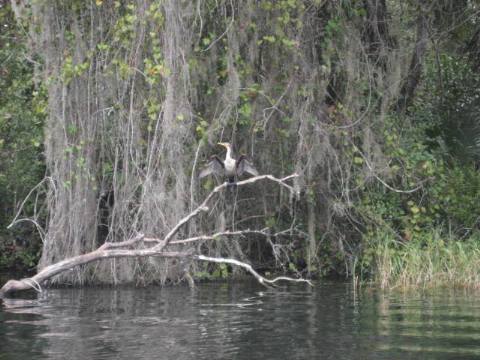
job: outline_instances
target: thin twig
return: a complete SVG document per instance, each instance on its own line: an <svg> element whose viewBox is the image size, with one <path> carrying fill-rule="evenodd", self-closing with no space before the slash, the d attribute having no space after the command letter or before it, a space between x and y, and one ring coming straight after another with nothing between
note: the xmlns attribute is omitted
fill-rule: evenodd
<svg viewBox="0 0 480 360"><path fill-rule="evenodd" d="M51 180L49 181L54 182L52 178L47 176L42 179L38 184L33 187L24 199L21 204L14 218L11 222L7 227L7 229L10 229L18 222L17 219L22 211L24 206L33 192L39 188L46 180ZM27 219L22 219L20 220L24 221ZM45 233L44 230L43 233Z"/></svg>

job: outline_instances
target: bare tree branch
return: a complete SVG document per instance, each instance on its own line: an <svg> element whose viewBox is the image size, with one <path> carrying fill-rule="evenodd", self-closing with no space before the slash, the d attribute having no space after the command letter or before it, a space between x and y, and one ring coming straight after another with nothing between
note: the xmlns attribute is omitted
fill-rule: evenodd
<svg viewBox="0 0 480 360"><path fill-rule="evenodd" d="M265 231L259 230L243 230L241 231L232 231L218 232L212 235L203 235L175 241L170 242L170 244L183 244L200 241L205 240L215 240L223 236L231 237L238 236L245 237L246 235L250 235L255 234L265 236L269 234Z"/></svg>
<svg viewBox="0 0 480 360"><path fill-rule="evenodd" d="M202 212L208 211L209 209L207 205L212 198L218 193L227 187L229 183L225 182L213 189L213 190L198 207L189 214L179 221L169 233L164 237L164 242L158 245L157 246L160 251L169 244L172 239L182 226L189 222L191 219L197 216ZM262 175L253 177L236 183L237 186L241 186L257 182L257 181L267 179L287 188L293 193L295 193L295 189L291 186L285 183L285 181L298 176L297 174L293 174L286 177L279 179L271 175Z"/></svg>
<svg viewBox="0 0 480 360"><path fill-rule="evenodd" d="M143 241L144 234L140 234L135 237L126 241L118 243L106 243L99 248L89 253L66 259L46 267L33 277L20 280L9 280L0 290L0 298L4 297L7 293L33 288L41 292L41 284L47 280L63 272L88 263L109 258L134 257L161 256L159 257L185 257L189 254L176 252L161 252L153 248L143 249L118 249L121 247L128 247Z"/></svg>
<svg viewBox="0 0 480 360"><path fill-rule="evenodd" d="M227 187L228 183L223 183L215 188L198 207L178 222L162 240L158 238L146 238L142 232L130 239L120 242L106 242L97 249L89 253L68 258L44 268L32 277L19 280L9 280L0 290L0 299L8 294L17 291L31 289L41 292L43 282L61 273L92 262L111 258L134 257L139 257L190 258L194 260L207 261L218 263L226 263L242 267L250 273L263 285L272 285L276 282L282 280L298 282L305 282L312 285L310 281L303 279L296 279L285 277L278 277L272 280L267 279L258 274L249 264L234 259L222 258L212 258L201 255L195 255L190 252L163 251L170 244L183 244L206 240L213 240L221 236L245 236L251 234L268 235L266 229L258 230L229 231L216 233L212 235L202 235L181 240L172 241L173 237L177 234L180 228L202 212L208 210L208 202L218 193ZM261 180L269 180L287 188L294 193L294 188L284 182L298 175L294 174L280 179L268 174L254 177L238 182L236 186L241 186L254 183ZM141 243L145 244L154 243L150 247L140 248Z"/></svg>
<svg viewBox="0 0 480 360"><path fill-rule="evenodd" d="M205 261L217 263L222 263L234 265L238 266L243 268L253 275L261 284L266 286L269 284L273 285L277 282L282 280L287 281L300 282L304 282L312 286L313 286L312 282L307 279L297 279L283 276L275 278L271 280L267 279L256 272L251 265L234 259L209 257L202 255L197 255L193 258L201 261Z"/></svg>

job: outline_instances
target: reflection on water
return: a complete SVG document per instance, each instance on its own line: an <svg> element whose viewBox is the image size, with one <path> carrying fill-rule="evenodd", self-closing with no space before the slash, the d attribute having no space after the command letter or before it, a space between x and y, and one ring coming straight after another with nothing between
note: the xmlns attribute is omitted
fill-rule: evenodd
<svg viewBox="0 0 480 360"><path fill-rule="evenodd" d="M365 290L354 293L350 284L330 283L319 283L312 289L302 285L293 285L275 290L266 290L255 283L223 284L200 284L193 292L186 287L106 289L102 288L50 290L33 299L6 299L0 306L0 359L176 359L426 359L453 359L480 358L480 298L469 293L444 290L427 294L411 294L387 293Z"/></svg>

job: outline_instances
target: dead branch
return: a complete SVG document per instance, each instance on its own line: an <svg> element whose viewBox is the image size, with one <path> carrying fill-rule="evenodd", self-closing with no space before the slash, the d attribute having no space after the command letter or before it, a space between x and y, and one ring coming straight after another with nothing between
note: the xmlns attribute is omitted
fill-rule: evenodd
<svg viewBox="0 0 480 360"><path fill-rule="evenodd" d="M190 252L163 251L169 244L176 245L216 239L222 236L244 236L254 234L266 236L268 229L218 232L212 235L202 235L181 240L171 241L182 226L201 213L208 210L208 203L215 195L227 187L227 182L216 187L198 207L178 222L162 240L158 238L147 238L141 233L130 239L120 242L107 242L92 252L65 259L44 268L32 277L19 280L9 280L0 290L0 299L10 293L22 290L33 289L41 293L43 282L61 273L92 262L111 258L134 257L147 257L182 258L189 257L193 260L208 261L218 263L226 263L244 268L256 278L262 285L272 285L276 282L282 280L298 282L305 282L312 285L310 281L303 279L295 279L287 277L278 277L272 280L267 279L258 274L249 264L234 259L222 258L212 258L199 254L195 255ZM280 179L276 178L271 175L263 175L254 177L238 182L236 186L241 186L254 183L261 180L269 180L287 188L294 193L294 188L284 182L298 175L294 174ZM141 243L144 247L140 248Z"/></svg>
<svg viewBox="0 0 480 360"><path fill-rule="evenodd" d="M261 284L266 286L269 284L274 285L275 282L283 280L285 281L302 282L308 283L311 287L313 285L310 280L299 278L301 279L297 279L283 276L275 278L270 280L262 276L255 271L251 265L234 259L209 257L202 255L195 255L194 258L201 261L205 261L217 263L222 263L234 265L238 266L243 268L253 275Z"/></svg>
<svg viewBox="0 0 480 360"><path fill-rule="evenodd" d="M228 182L224 182L213 189L212 191L198 207L189 214L179 221L169 233L165 237L163 242L157 246L160 251L169 244L172 239L182 226L189 222L193 218L197 216L202 212L205 212L209 210L207 205L214 196L228 186ZM237 186L242 186L253 183L258 182L256 181L267 179L287 188L293 193L295 193L295 189L291 186L285 183L285 181L298 176L297 174L293 174L288 176L281 179L276 178L271 175L262 175L253 177L236 183Z"/></svg>
<svg viewBox="0 0 480 360"><path fill-rule="evenodd" d="M172 241L171 244L183 244L200 241L213 240L219 239L221 237L230 237L237 236L244 237L247 235L260 235L265 236L269 233L261 230L243 230L241 231L232 231L218 232L212 235L203 235L175 241Z"/></svg>
<svg viewBox="0 0 480 360"><path fill-rule="evenodd" d="M121 247L130 247L137 243L141 242L144 236L143 234L140 234L129 240L119 243L106 243L97 249L89 253L66 259L46 267L34 276L30 278L26 278L21 280L9 280L0 290L0 298L4 297L6 294L17 291L30 289L32 288L40 292L42 291L41 284L47 280L61 273L86 264L96 261L111 258L134 257L144 257L151 256L176 258L190 256L186 253L174 252L161 252L153 248L143 249L118 249Z"/></svg>

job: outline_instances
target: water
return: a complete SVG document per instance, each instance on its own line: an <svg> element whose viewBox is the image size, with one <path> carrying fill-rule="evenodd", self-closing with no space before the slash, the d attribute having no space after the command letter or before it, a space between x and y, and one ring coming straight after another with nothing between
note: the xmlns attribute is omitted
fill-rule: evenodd
<svg viewBox="0 0 480 360"><path fill-rule="evenodd" d="M354 292L350 284L321 282L312 289L304 285L289 285L276 290L268 290L252 282L244 283L201 284L193 291L183 286L160 288L121 288L55 289L30 299L7 299L0 303L0 359L250 359L480 359L480 297L465 292L443 290L427 294L417 293L387 293L369 289Z"/></svg>

